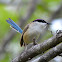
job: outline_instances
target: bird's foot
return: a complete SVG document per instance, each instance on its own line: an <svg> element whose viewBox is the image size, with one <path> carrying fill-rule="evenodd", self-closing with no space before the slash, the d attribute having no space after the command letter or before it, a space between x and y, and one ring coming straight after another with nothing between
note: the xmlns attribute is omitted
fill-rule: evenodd
<svg viewBox="0 0 62 62"><path fill-rule="evenodd" d="M36 43L35 38L33 38L33 45L37 45L37 41Z"/></svg>

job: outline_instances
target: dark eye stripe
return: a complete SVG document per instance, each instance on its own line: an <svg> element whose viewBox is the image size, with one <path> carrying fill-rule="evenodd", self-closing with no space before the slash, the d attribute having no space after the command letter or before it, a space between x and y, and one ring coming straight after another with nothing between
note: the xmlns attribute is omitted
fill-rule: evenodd
<svg viewBox="0 0 62 62"><path fill-rule="evenodd" d="M45 23L49 25L51 25L51 23L49 23L42 19L37 19L32 22L40 22Z"/></svg>
<svg viewBox="0 0 62 62"><path fill-rule="evenodd" d="M37 22L48 23L42 19L37 19L32 22L36 22L37 20Z"/></svg>

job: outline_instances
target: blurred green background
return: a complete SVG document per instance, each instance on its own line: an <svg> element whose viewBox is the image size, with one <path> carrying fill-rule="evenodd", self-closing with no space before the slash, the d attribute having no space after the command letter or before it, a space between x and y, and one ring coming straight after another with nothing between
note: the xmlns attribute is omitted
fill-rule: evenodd
<svg viewBox="0 0 62 62"><path fill-rule="evenodd" d="M20 25L19 21L20 23L21 21L22 25L21 28L23 29L26 24L36 19L43 19L49 22L50 22L54 19L61 18L62 16L62 15L61 14L59 11L60 14L58 15L61 15L61 16L60 16L55 15L58 17L53 18L55 17L53 17L56 12L58 11L61 6L61 2L62 2L61 0L37 0L36 5L34 2L34 8L32 10L34 9L34 11L31 11L32 12L31 15L29 14L29 16L31 17L28 17L26 22L22 23L23 19L22 21L22 19L26 18L26 17L28 14L29 11L30 13L30 8L30 7L33 5L29 3L33 3L33 0L32 1L30 0L0 0L0 62L11 62L11 60L15 57L22 51L23 51L24 47L20 47L20 42L21 34L16 32L10 28L10 26L6 21L6 19L10 18L15 22ZM51 37L52 36L50 32L48 31L45 35L45 36L42 40L42 41ZM6 41L8 38L8 36L9 38L11 33L12 35L11 30L17 34L11 38L13 39L9 39L11 40L7 42Z"/></svg>

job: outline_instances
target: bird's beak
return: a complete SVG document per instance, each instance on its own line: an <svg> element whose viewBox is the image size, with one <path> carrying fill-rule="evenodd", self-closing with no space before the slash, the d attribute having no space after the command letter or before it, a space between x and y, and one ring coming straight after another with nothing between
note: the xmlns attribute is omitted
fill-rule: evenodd
<svg viewBox="0 0 62 62"><path fill-rule="evenodd" d="M51 23L46 23L49 25L51 25Z"/></svg>

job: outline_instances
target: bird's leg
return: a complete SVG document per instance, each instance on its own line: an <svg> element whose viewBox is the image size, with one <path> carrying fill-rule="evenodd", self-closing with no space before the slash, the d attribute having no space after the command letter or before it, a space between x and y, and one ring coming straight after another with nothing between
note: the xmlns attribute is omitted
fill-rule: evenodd
<svg viewBox="0 0 62 62"><path fill-rule="evenodd" d="M37 43L35 39L35 36L33 39L33 45L37 45Z"/></svg>
<svg viewBox="0 0 62 62"><path fill-rule="evenodd" d="M25 47L24 51L27 51L28 50L27 45L29 44L25 44Z"/></svg>

